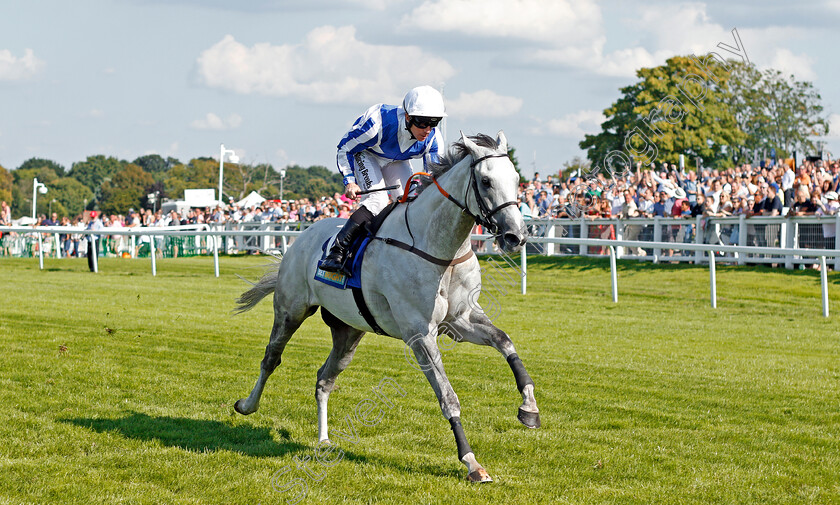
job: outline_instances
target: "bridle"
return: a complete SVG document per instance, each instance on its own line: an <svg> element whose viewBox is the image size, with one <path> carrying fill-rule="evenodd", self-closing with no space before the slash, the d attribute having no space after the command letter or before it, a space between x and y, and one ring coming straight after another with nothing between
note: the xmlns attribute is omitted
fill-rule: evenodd
<svg viewBox="0 0 840 505"><path fill-rule="evenodd" d="M410 177L425 175L431 178L441 194L460 208L462 212L472 217L476 223L482 226L485 231L495 236L499 234L498 225L491 220L496 213L505 208L512 205L518 205L515 201L505 202L492 209L484 201L478 188L474 168L480 163L490 158L508 157L507 154L490 154L474 160L470 165L470 181L465 190L463 204L443 189L432 174L424 172L417 172ZM410 206L405 206L405 222L408 233L411 238L411 244L407 244L392 238L375 237L373 238L413 253L428 261L438 265L448 267L459 264L469 259L473 256L472 248L460 257L449 260L436 258L414 247L414 237L409 224L408 213ZM479 209L478 213L473 213L468 206L468 195L472 187ZM410 188L410 182L406 187L404 194L400 200L401 204L407 201Z"/></svg>
<svg viewBox="0 0 840 505"><path fill-rule="evenodd" d="M463 200L463 204L441 187L434 176L429 175L441 194L460 208L462 212L472 217L477 224L481 225L486 232L492 235L498 235L499 231L499 227L495 222L491 220L494 215L506 207L518 205L516 201L507 201L491 209L487 204L481 195L475 175L475 167L480 163L490 158L499 158L503 157L507 158L508 154L491 154L475 159L470 165L470 181L465 190ZM473 213L469 208L469 203L468 196L471 187L478 206L478 213Z"/></svg>

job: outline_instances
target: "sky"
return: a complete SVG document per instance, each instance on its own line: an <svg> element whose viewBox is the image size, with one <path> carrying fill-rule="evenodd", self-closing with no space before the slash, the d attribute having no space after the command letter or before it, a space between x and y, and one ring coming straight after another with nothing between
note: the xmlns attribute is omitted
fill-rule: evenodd
<svg viewBox="0 0 840 505"><path fill-rule="evenodd" d="M553 173L574 156L586 156L577 146L585 133L598 133L603 110L619 97L619 89L636 81L635 69L659 65L672 55L718 51L718 44L736 45L731 30L736 29L747 57L761 68L775 68L815 84L833 128L826 147L840 157L840 59L836 55L840 34L840 1L712 0L707 2L558 0L102 0L3 0L0 4L0 165L12 170L31 157L48 158L67 167L96 153L127 160L153 153L185 160L202 156L218 157L222 143L247 163L322 165L334 169L337 143L356 118L374 103L398 104L410 88L427 83L443 91L449 117L444 125L447 143L456 139L461 130L467 134L504 132L516 151L524 175Z"/></svg>

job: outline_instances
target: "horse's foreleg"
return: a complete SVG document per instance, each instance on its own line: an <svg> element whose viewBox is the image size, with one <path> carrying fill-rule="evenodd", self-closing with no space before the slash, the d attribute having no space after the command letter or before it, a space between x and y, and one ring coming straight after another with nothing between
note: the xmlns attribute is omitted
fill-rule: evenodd
<svg viewBox="0 0 840 505"><path fill-rule="evenodd" d="M492 479L484 468L477 462L474 454L466 438L460 419L460 402L445 373L435 336L431 335L422 336L418 334L407 341L412 350L419 366L426 376L438 399L443 415L449 422L455 438L459 459L467 468L468 474L467 479L474 482L492 482Z"/></svg>
<svg viewBox="0 0 840 505"><path fill-rule="evenodd" d="M319 441L329 441L327 407L329 396L334 387L336 378L350 363L360 340L365 332L357 330L345 324L322 307L322 317L331 330L332 334L333 346L329 356L323 366L318 371L315 395L318 407L318 431Z"/></svg>
<svg viewBox="0 0 840 505"><path fill-rule="evenodd" d="M318 307L311 307L298 314L282 311L275 311L275 318L269 342L266 347L265 354L261 364L259 377L248 398L238 400L234 405L235 412L246 415L256 412L259 406L260 399L267 380L274 370L281 362L281 357L286 345L294 333L306 318L310 316Z"/></svg>
<svg viewBox="0 0 840 505"><path fill-rule="evenodd" d="M490 319L482 313L473 311L469 315L468 321L464 317L448 320L441 325L440 331L448 335L456 341L467 341L475 344L492 346L504 356L512 371L519 391L524 401L519 408L517 418L526 426L530 428L538 428L541 424L539 412L534 394L534 383L516 352L513 342L506 333L494 325Z"/></svg>

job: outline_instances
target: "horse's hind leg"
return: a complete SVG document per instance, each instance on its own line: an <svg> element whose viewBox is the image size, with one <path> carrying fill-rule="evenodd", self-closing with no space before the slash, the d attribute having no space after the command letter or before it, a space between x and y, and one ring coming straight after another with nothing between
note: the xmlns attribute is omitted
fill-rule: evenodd
<svg viewBox="0 0 840 505"><path fill-rule="evenodd" d="M266 347L264 358L261 363L260 374L252 391L248 397L237 401L234 405L236 412L246 415L256 412L259 406L259 401L268 378L281 362L281 357L286 345L294 333L306 318L310 316L316 311L318 307L300 307L295 310L282 308L275 299L275 318L269 341Z"/></svg>
<svg viewBox="0 0 840 505"><path fill-rule="evenodd" d="M360 340L365 332L358 330L347 325L338 319L322 307L321 311L323 320L330 328L332 333L333 347L325 364L318 370L315 395L318 407L318 421L319 441L328 441L327 405L329 396L334 387L336 378L350 363Z"/></svg>
<svg viewBox="0 0 840 505"><path fill-rule="evenodd" d="M511 368L519 391L523 398L523 402L518 411L517 419L529 428L538 428L541 424L537 405L534 394L534 383L516 352L513 342L505 332L494 325L484 313L476 311L469 311L467 315L445 321L439 328L440 332L448 335L456 341L467 341L475 344L492 346L502 354Z"/></svg>

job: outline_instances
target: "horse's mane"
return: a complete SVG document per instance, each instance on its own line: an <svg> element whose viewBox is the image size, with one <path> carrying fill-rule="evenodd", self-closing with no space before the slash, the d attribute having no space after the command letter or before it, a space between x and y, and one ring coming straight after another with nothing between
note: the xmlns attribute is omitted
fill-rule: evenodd
<svg viewBox="0 0 840 505"><path fill-rule="evenodd" d="M462 139L459 139L451 144L448 150L440 159L438 163L432 163L427 167L430 174L436 179L460 162L470 154ZM468 137L479 146L496 150L498 146L495 139L485 134L478 134ZM431 180L427 177L422 177L418 189L418 193L431 184Z"/></svg>

